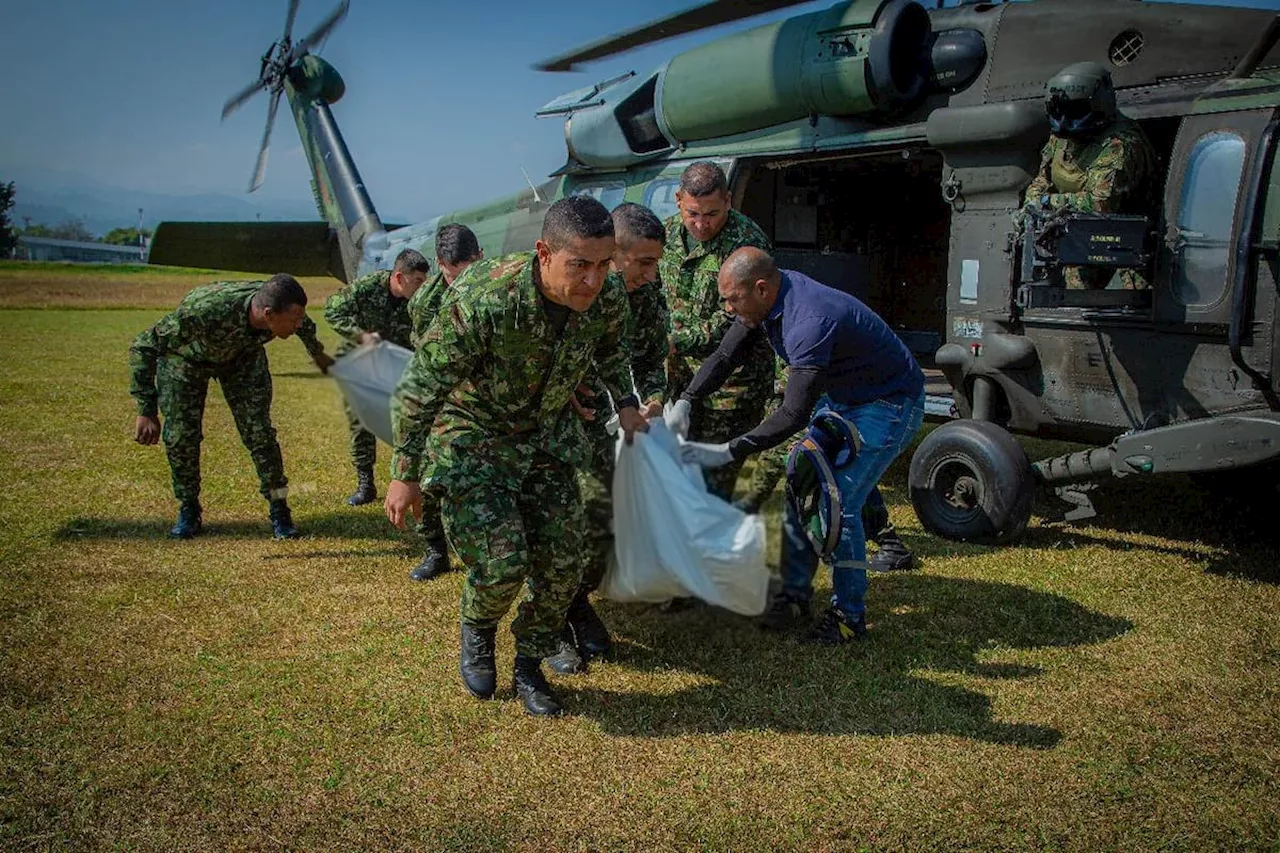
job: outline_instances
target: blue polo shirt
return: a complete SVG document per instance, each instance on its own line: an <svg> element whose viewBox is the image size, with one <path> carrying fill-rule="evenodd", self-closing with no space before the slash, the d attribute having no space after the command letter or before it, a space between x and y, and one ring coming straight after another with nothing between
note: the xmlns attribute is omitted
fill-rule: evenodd
<svg viewBox="0 0 1280 853"><path fill-rule="evenodd" d="M883 320L857 298L823 284L797 271L781 270L781 285L775 305L761 326L775 352L790 368L821 368L824 391L836 404L861 405L877 399L903 396L914 397L923 392L924 374L907 347Z"/></svg>

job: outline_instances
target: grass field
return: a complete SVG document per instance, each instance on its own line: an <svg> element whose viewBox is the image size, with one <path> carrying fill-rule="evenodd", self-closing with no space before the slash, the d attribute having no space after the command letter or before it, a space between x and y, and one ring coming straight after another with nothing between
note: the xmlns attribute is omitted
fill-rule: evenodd
<svg viewBox="0 0 1280 853"><path fill-rule="evenodd" d="M749 620L703 607L667 614L648 607L600 604L619 646L614 658L575 678L555 678L572 714L554 722L528 719L503 682L497 703L467 697L456 676L458 573L421 586L407 580L418 546L387 525L378 506L350 509L345 429L335 387L312 368L296 340L270 344L278 425L303 540L274 543L249 461L215 390L205 420L205 537L183 544L164 538L174 513L162 451L134 445L126 359L130 339L209 274L48 271L0 266L0 722L0 849L9 850L1056 850L1280 850L1280 561L1275 508L1210 498L1182 479L1116 484L1098 494L1101 518L1079 527L1037 518L1023 546L1005 551L946 543L923 534L904 494L905 462L892 468L885 497L923 569L871 579L871 639L853 649L815 651L760 633ZM499 632L500 668L509 673L510 634ZM326 286L311 281L314 318Z"/></svg>

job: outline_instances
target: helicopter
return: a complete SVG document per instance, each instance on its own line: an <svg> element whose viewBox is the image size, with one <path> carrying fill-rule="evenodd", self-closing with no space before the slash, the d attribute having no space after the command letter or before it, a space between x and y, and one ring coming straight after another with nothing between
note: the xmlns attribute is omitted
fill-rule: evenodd
<svg viewBox="0 0 1280 853"><path fill-rule="evenodd" d="M926 530L950 540L1011 544L1026 531L1036 491L1051 488L1064 502L1068 521L1094 515L1089 490L1109 479L1179 473L1240 476L1280 483L1280 291L1280 169L1274 168L1280 85L1280 18L1272 11L1130 0L1024 0L927 9L915 0L852 0L731 34L679 53L653 72L615 77L556 98L534 114L564 120L567 162L543 182L486 204L401 228L382 224L330 110L346 89L336 69L310 52L348 12L345 1L307 37L291 40L298 0L290 0L285 34L263 57L259 78L225 104L224 116L261 90L270 94L268 122L252 185L259 184L278 100L287 98L311 168L318 223L161 223L154 236L151 263L351 278L384 267L405 247L433 256L436 229L453 221L471 226L487 256L531 249L552 201L584 193L608 206L639 201L663 218L675 213L679 175L694 160L715 161L729 177L733 206L759 224L774 243L777 264L856 295L886 320L914 353L929 377L926 412L944 421L916 446L908 476L913 507ZM1141 124L1157 153L1158 189L1145 216L1083 215L1013 227L1049 132L1043 97L1045 81L1065 66L1084 60L1099 62L1112 74L1120 112ZM699 6L548 60L538 69L557 72L655 41L798 4L799 0L723 0ZM1052 273L1064 265L1140 269L1150 289L1068 291ZM1039 436L1089 445L1080 451L1032 462L1015 435Z"/></svg>

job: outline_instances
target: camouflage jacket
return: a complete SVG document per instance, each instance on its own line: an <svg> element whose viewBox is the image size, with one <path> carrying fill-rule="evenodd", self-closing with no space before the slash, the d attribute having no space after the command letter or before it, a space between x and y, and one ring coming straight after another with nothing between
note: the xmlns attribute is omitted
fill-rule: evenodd
<svg viewBox="0 0 1280 853"><path fill-rule="evenodd" d="M1155 154L1150 142L1140 126L1126 117L1119 116L1090 140L1075 140L1052 135L1043 149L1039 171L1024 195L1024 204L1038 204L1047 196L1047 206L1052 209L1069 209L1084 213L1137 212L1148 202L1147 192L1155 167Z"/></svg>
<svg viewBox="0 0 1280 853"><path fill-rule="evenodd" d="M161 357L176 356L208 368L228 367L258 357L262 347L274 337L270 331L253 328L249 323L250 301L266 282L258 281L214 282L195 288L182 301L176 309L138 336L130 348L131 394L136 400L139 415L154 417L158 411L158 396L155 381L158 362ZM296 333L313 358L324 352L323 345L317 340L315 322L305 316Z"/></svg>
<svg viewBox="0 0 1280 853"><path fill-rule="evenodd" d="M678 212L665 222L666 239L659 267L670 313L671 340L676 353L669 366L671 394L678 393L688 384L701 362L715 351L733 319L723 311L717 285L718 270L726 257L738 248L751 245L772 252L771 243L756 223L737 211L731 209L725 227L711 240L701 244L690 236ZM766 340L762 340L719 391L706 401L712 409L735 409L747 397L772 394L773 372L773 354Z"/></svg>
<svg viewBox="0 0 1280 853"><path fill-rule="evenodd" d="M392 295L389 285L390 271L379 271L359 278L335 292L327 301L324 311L325 320L344 340L337 350L338 354L346 353L355 347L362 332L376 333L384 340L407 348L411 347L412 327L408 306L409 301Z"/></svg>
<svg viewBox="0 0 1280 853"><path fill-rule="evenodd" d="M669 348L668 337L669 317L661 282L652 282L626 293L629 310L625 334L630 353L635 387L642 404L655 400L661 403L666 401L667 378L666 365ZM588 382L602 402L601 392L605 391L605 386L594 370ZM613 272L606 287L620 286L625 292L625 283L622 275ZM593 401L597 408L601 401Z"/></svg>
<svg viewBox="0 0 1280 853"><path fill-rule="evenodd" d="M438 271L419 288L409 300L408 311L412 326L411 339L412 348L416 350L420 346L428 328L438 312L447 288L443 273Z"/></svg>
<svg viewBox="0 0 1280 853"><path fill-rule="evenodd" d="M539 450L576 467L585 467L590 451L581 422L568 405L570 396L594 365L615 400L630 394L629 352L624 336L628 310L624 286L610 278L587 312L572 312L558 337L546 316L536 282L537 260L531 251L471 264L446 292L437 319L428 328L420 346L397 387L391 403L394 453L391 464L391 478L408 481L427 479L450 490L463 491L479 484L517 490Z"/></svg>

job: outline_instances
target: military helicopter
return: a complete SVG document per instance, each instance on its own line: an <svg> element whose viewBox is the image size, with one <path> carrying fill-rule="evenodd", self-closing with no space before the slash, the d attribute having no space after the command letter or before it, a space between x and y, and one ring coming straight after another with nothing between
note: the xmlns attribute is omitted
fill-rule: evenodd
<svg viewBox="0 0 1280 853"><path fill-rule="evenodd" d="M1239 471L1274 481L1280 444L1280 327L1277 323L1280 171L1274 167L1280 84L1279 26L1274 12L1126 0L1034 0L929 9L912 0L854 0L732 34L685 51L650 73L623 75L559 97L535 113L564 119L567 162L544 182L487 204L406 227L383 227L329 109L345 89L336 69L308 51L347 13L346 1L306 38L290 41L298 2L290 0L285 35L264 55L258 80L226 103L224 114L261 90L271 94L267 134L281 93L288 99L309 161L322 223L161 223L150 261L253 271L352 276L383 266L406 246L432 256L437 227L457 221L473 228L488 256L531 248L549 204L569 194L589 194L611 207L625 200L643 203L663 217L674 213L679 174L693 160L713 160L729 175L734 206L760 224L776 245L778 262L861 297L895 328L930 375L929 411L947 420L919 443L909 473L913 505L926 530L954 540L1009 543L1026 529L1037 488L1054 488L1075 520L1093 515L1088 489L1114 477ZM1016 235L1012 220L1049 132L1043 98L1045 81L1065 66L1086 59L1110 69L1120 111L1141 124L1157 151L1159 195L1147 217L1085 217ZM658 40L797 4L795 0L725 0L700 6L549 60L540 69L560 70ZM1067 291L1049 273L1063 264L1143 270L1150 290ZM1014 433L1089 443L1087 450L1031 463ZM253 182L260 182L267 135Z"/></svg>

